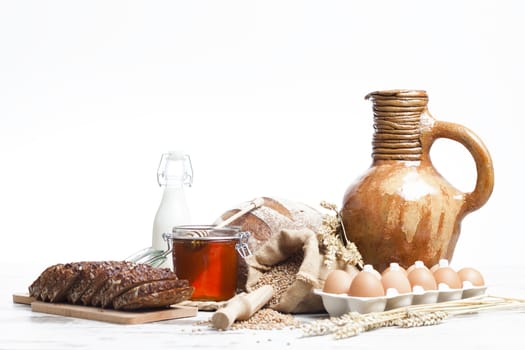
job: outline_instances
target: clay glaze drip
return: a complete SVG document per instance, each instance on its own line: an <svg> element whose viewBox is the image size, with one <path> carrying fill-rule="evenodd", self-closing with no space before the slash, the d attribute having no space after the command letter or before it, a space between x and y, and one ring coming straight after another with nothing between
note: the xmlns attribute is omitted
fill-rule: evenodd
<svg viewBox="0 0 525 350"><path fill-rule="evenodd" d="M373 151L372 156L374 160L396 160L417 161L421 159L422 151L422 147L420 137L421 117L427 107L428 97L425 91L403 90L391 90L387 91L379 91L368 94L365 98L373 101L374 127L375 132L372 140Z"/></svg>

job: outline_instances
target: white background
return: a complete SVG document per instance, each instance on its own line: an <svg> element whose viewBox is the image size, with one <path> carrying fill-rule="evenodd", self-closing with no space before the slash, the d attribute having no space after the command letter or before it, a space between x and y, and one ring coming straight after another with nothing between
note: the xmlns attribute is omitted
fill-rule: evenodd
<svg viewBox="0 0 525 350"><path fill-rule="evenodd" d="M0 1L0 261L34 261L42 265L86 259L120 259L150 244L152 223L162 194L155 177L161 153L183 148L191 157L196 178L187 192L193 223L209 223L231 206L258 196L278 196L317 206L322 199L340 206L345 188L371 165L372 104L363 97L371 91L402 88L426 90L430 97L429 108L434 118L466 125L483 140L494 160L496 184L491 198L485 206L465 218L453 261L458 265L521 265L524 246L523 213L523 106L525 9L522 1L86 1ZM476 175L472 158L463 147L451 141L436 142L431 153L435 166L455 186L467 192L473 189Z"/></svg>

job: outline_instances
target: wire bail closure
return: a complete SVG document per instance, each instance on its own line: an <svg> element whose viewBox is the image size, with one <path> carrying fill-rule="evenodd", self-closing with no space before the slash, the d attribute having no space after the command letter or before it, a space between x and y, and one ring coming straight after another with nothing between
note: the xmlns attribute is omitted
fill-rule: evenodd
<svg viewBox="0 0 525 350"><path fill-rule="evenodd" d="M239 254L242 258L246 258L252 255L252 253L248 245L248 240L250 236L250 232L244 231L239 233L239 241L236 245L235 248Z"/></svg>

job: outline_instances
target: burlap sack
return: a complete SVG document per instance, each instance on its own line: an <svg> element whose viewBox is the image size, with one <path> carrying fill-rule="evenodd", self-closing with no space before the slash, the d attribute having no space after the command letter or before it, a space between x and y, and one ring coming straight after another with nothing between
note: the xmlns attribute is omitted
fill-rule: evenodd
<svg viewBox="0 0 525 350"><path fill-rule="evenodd" d="M324 263L325 259L321 251L316 233L307 228L298 230L284 229L278 235L274 235L267 241L251 256L246 259L248 270L246 288L249 292L256 289L263 284L269 284L273 286L275 291L273 300L268 304L269 308L286 313L316 313L324 311L321 296L314 294L314 288L322 288L329 272L336 268L344 269L351 273L357 273L357 267L347 265L339 261L329 265ZM301 260L288 263L294 256L299 256ZM286 276L291 273L295 274L292 276Z"/></svg>
<svg viewBox="0 0 525 350"><path fill-rule="evenodd" d="M297 201L275 197L260 197L263 201L262 205L241 216L229 225L240 227L242 231L247 231L251 233L248 242L248 246L251 252L256 252L271 236L278 235L281 230L286 229L301 230L299 229L307 228L317 232L321 228L323 221L323 214L318 210L306 204ZM246 291L247 272L248 268L244 260L242 258L239 265L238 282L238 291L242 292ZM216 219L214 224L218 224L245 208L249 206L252 200L240 203L241 204L227 210Z"/></svg>

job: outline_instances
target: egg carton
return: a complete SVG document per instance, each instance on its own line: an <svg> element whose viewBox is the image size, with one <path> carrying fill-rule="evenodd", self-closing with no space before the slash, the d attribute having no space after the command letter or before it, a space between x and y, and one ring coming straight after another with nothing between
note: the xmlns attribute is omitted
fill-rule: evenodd
<svg viewBox="0 0 525 350"><path fill-rule="evenodd" d="M324 292L322 289L313 289L314 294L321 296L324 308L331 317L337 317L350 312L357 312L363 314L374 312L380 312L413 305L430 304L465 299L478 298L483 297L486 293L487 286L470 286L459 289L443 289L422 291L377 297L357 297L346 294L337 294Z"/></svg>

